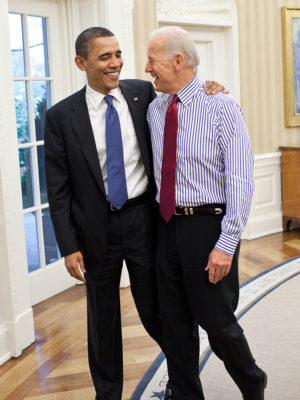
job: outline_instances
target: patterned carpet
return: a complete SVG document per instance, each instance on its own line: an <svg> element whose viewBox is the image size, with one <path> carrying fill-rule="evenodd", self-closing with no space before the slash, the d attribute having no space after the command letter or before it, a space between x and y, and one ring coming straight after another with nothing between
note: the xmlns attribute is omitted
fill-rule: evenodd
<svg viewBox="0 0 300 400"><path fill-rule="evenodd" d="M239 304L236 313L244 330L252 351L259 365L267 371L269 379L266 394L266 400L300 400L300 385L299 381L300 359L300 345L299 341L300 327L300 298L299 294L300 284L300 256L278 265L244 283L241 287ZM207 400L240 400L241 396L222 364L210 351L206 333L200 329L200 372L205 395ZM133 394L130 400L137 400L162 399L168 377L166 363L162 352L149 369Z"/></svg>

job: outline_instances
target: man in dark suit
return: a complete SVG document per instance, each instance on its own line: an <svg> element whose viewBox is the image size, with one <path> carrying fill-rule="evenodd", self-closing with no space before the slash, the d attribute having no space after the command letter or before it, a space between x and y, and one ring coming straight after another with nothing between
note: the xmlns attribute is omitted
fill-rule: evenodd
<svg viewBox="0 0 300 400"><path fill-rule="evenodd" d="M128 268L133 296L142 322L149 334L162 346L161 328L158 314L152 243L153 198L155 187L153 178L150 139L145 115L148 105L155 96L152 83L135 80L118 81L123 62L118 42L112 33L104 28L90 28L79 35L76 42L76 64L81 70L86 72L88 83L86 87L52 107L47 113L45 139L45 162L50 210L58 244L68 270L72 276L86 282L87 291L89 364L98 399L120 400L122 391L122 351L119 288L120 276L124 259ZM104 97L109 93L113 98L113 104L118 112L123 142L124 164L127 187L127 199L120 210L110 202L106 154L105 127L107 103Z"/></svg>
<svg viewBox="0 0 300 400"><path fill-rule="evenodd" d="M125 260L129 273L133 297L141 320L148 333L163 349L162 334L157 302L157 295L154 270L153 223L156 211L154 199L155 195L150 138L146 118L147 107L155 96L153 85L149 82L137 80L119 80L123 62L119 45L113 33L104 28L95 27L83 31L76 40L76 63L79 69L86 72L88 82L86 87L55 105L47 112L45 135L45 162L49 204L56 238L67 268L71 276L86 282L88 318L88 348L90 369L96 392L96 399L121 400L123 379L122 364L122 346L120 312L119 285L123 261ZM224 90L217 83L211 90Z"/></svg>

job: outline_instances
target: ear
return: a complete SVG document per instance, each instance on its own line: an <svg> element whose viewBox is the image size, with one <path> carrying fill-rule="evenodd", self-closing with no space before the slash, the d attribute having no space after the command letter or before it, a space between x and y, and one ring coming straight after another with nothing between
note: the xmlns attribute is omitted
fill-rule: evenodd
<svg viewBox="0 0 300 400"><path fill-rule="evenodd" d="M85 63L85 59L81 56L77 55L75 58L75 62L77 66L81 71L85 71L86 68Z"/></svg>
<svg viewBox="0 0 300 400"><path fill-rule="evenodd" d="M180 53L178 54L174 57L173 62L175 70L178 70L182 68L184 63L184 58L182 54Z"/></svg>

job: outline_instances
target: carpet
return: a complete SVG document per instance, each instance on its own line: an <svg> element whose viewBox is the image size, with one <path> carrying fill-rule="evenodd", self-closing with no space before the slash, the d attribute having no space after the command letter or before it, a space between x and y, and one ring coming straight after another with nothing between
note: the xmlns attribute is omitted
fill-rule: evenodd
<svg viewBox="0 0 300 400"><path fill-rule="evenodd" d="M241 285L239 303L236 313L258 364L268 373L268 385L265 398L272 400L300 400L300 385L299 381L300 361L300 298L299 294L300 282L300 256L280 264L260 274ZM206 400L241 400L241 395L220 361L210 350L206 333L200 327L199 331L200 339L200 360L199 369ZM137 387L130 400L137 400L162 399L168 376L164 354L160 353Z"/></svg>

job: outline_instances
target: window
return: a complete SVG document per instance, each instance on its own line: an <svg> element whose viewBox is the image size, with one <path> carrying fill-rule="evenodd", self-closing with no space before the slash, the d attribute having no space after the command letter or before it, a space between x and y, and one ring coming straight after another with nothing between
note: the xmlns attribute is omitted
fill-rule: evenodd
<svg viewBox="0 0 300 400"><path fill-rule="evenodd" d="M46 188L43 154L44 150L44 123L46 110L51 104L51 97L50 93L52 79L49 73L47 38L47 19L39 16L16 13L9 13L10 37L13 66L15 105L17 126L19 161L22 195L28 266L28 271L32 272L58 260L61 258L57 245L50 217Z"/></svg>

